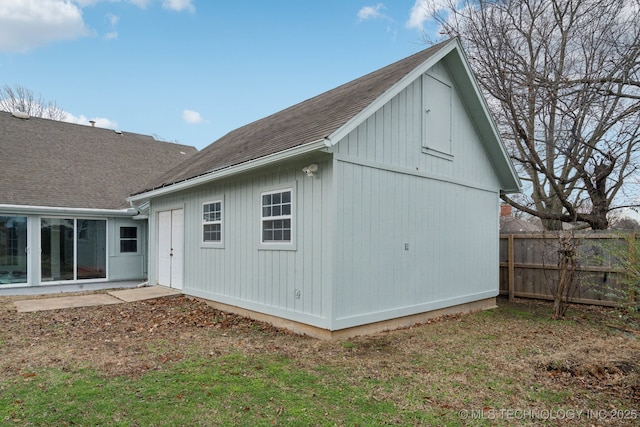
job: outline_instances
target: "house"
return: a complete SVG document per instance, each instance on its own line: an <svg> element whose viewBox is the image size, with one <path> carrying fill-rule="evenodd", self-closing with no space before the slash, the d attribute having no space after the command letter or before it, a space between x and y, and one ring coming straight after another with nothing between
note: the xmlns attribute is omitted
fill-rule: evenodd
<svg viewBox="0 0 640 427"><path fill-rule="evenodd" d="M316 337L331 339L407 326L446 312L462 312L495 306L499 278L498 236L500 192L518 192L521 186L457 39L451 39L334 89L228 133L130 198L134 206L149 206L149 282L179 289L186 294L207 299L212 305Z"/></svg>
<svg viewBox="0 0 640 427"><path fill-rule="evenodd" d="M513 234L533 232L543 231L544 229L539 221L534 222L525 220L514 216L512 212L512 207L507 204L502 204L500 210L500 221L499 226L500 234Z"/></svg>
<svg viewBox="0 0 640 427"><path fill-rule="evenodd" d="M21 113L0 112L0 293L32 292L45 293L57 291L113 287L115 283L147 280L147 222L126 200L127 196L146 182L178 164L196 152L193 147L158 141L148 136L27 116Z"/></svg>

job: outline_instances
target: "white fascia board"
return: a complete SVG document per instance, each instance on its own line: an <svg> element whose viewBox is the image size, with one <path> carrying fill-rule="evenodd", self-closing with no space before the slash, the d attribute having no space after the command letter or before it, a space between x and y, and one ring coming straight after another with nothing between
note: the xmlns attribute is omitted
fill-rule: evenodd
<svg viewBox="0 0 640 427"><path fill-rule="evenodd" d="M507 165L511 177L517 187L505 189L504 193L521 193L522 185L502 139L493 120L485 98L481 91L459 40L455 37L445 46L386 91L382 95L327 138L331 146L336 144L372 115L415 80L456 49L469 83L473 89L474 95L479 101L483 116L481 120L486 120L490 128L491 138L497 142L498 148Z"/></svg>
<svg viewBox="0 0 640 427"><path fill-rule="evenodd" d="M334 132L327 138L332 146L336 144L367 119L420 76L431 68L450 52L458 47L457 39L453 39L449 44L443 47L437 52L391 87L370 104Z"/></svg>
<svg viewBox="0 0 640 427"><path fill-rule="evenodd" d="M143 201L147 201L153 198L169 194L211 182L216 180L252 170L294 157L303 154L331 147L327 139L322 139L263 157L226 168L207 173L203 175L167 186L129 197L126 201L133 203Z"/></svg>
<svg viewBox="0 0 640 427"><path fill-rule="evenodd" d="M138 214L138 210L133 208L123 209L104 209L82 208L59 207L24 205L20 205L0 204L0 214L8 213L13 214L27 214L50 215L92 216L109 217L132 217Z"/></svg>
<svg viewBox="0 0 640 427"><path fill-rule="evenodd" d="M497 142L499 150L502 156L506 161L508 169L516 185L516 188L508 188L502 192L506 194L511 193L518 193L522 191L522 184L508 152L505 144L498 130L495 122L492 117L488 104L481 90L474 73L471 69L466 54L460 45L458 39L455 40L458 47L458 51L462 65L468 78L469 82L473 89L475 97L479 101L482 112L490 128L493 137Z"/></svg>
<svg viewBox="0 0 640 427"><path fill-rule="evenodd" d="M133 202L129 202L133 208L137 209L138 213L139 213L138 216L148 214L149 212L150 207L150 203L147 199L136 206Z"/></svg>

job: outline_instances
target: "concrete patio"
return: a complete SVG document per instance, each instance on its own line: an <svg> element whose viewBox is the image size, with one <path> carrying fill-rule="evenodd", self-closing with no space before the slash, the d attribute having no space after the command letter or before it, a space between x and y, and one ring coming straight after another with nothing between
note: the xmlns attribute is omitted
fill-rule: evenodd
<svg viewBox="0 0 640 427"><path fill-rule="evenodd" d="M114 290L106 293L99 293L75 296L63 296L25 300L19 300L14 302L17 312L29 312L81 307L120 304L137 301L181 295L181 291L160 286L149 286L131 289Z"/></svg>

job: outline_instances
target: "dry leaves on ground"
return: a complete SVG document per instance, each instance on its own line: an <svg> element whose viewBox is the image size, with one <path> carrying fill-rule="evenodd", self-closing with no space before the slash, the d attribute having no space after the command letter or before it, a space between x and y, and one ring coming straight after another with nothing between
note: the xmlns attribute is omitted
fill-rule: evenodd
<svg viewBox="0 0 640 427"><path fill-rule="evenodd" d="M428 389L438 385L462 384L467 388L459 400L441 401L432 396L425 396L425 404L438 404L463 407L465 401L485 401L493 392L483 384L474 384L474 369L490 369L497 381L510 381L512 388L528 394L532 384L556 390L572 390L571 397L577 405L591 399L590 394L603 401L614 398L629 402L640 402L640 340L632 333L607 326L613 310L581 306L572 309L575 315L567 321L552 321L539 311L549 309L549 303L530 301L510 302L500 298L498 310L473 315L447 316L413 328L351 339L347 342L325 342L291 333L266 324L214 309L201 299L178 296L123 304L17 314L9 297L0 297L0 378L29 375L42 368L57 368L71 371L84 367L98 369L108 376L120 375L139 376L150 370L162 370L190 357L215 357L235 352L289 357L303 368L325 365L337 365L351 369L355 378L387 378L409 375L412 382L408 387Z"/></svg>

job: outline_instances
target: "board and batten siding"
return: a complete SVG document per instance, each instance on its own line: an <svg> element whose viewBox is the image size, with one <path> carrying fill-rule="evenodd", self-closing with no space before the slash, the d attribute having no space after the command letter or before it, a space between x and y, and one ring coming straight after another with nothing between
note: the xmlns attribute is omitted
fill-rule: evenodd
<svg viewBox="0 0 640 427"><path fill-rule="evenodd" d="M436 179L452 180L461 184L485 188L493 191L499 188L499 183L488 156L451 78L444 64L439 63L401 92L337 144L334 151L339 159L352 160L375 167L396 168L404 172L408 170L427 175ZM441 156L436 153L430 154L427 148L427 134L434 132L425 127L427 107L432 108L438 105L451 109L450 135L451 141L451 154ZM452 87L451 99L439 101L426 91L428 79L434 76Z"/></svg>
<svg viewBox="0 0 640 427"><path fill-rule="evenodd" d="M444 65L439 64L396 96L339 142L334 149L334 168L338 219L336 249L333 330L341 329L494 297L498 294L498 227L499 183L485 150ZM442 125L450 129L426 129L426 108L451 108L450 124L443 120ZM427 132L450 136L450 153L432 152L427 145ZM427 79L435 77L452 88L446 100L433 99L434 93L427 91ZM447 92L439 89L434 96Z"/></svg>
<svg viewBox="0 0 640 427"><path fill-rule="evenodd" d="M150 229L152 233L157 233L157 216L159 211L184 208L184 252L183 293L324 328L329 326L329 311L330 285L332 277L331 223L332 162L326 159L314 161L320 166L314 177L307 177L301 169L313 161L308 160L274 168L258 175L245 175L197 187L191 190L151 200ZM294 229L293 248L281 250L266 248L260 244L261 204L261 191L293 188ZM223 200L223 241L221 247L208 247L202 244L202 203ZM149 276L152 283L157 283L157 256L156 239L151 239Z"/></svg>
<svg viewBox="0 0 640 427"><path fill-rule="evenodd" d="M336 180L338 184L338 205L341 213L337 233L335 276L336 282L334 297L335 321L333 328L338 329L415 314L496 296L498 292L498 256L497 193L407 174L338 161Z"/></svg>

